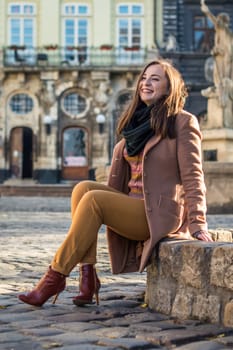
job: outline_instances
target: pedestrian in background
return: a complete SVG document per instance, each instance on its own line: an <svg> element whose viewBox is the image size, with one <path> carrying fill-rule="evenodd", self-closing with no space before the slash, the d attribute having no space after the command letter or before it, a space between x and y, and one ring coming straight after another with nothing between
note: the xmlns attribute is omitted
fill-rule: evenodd
<svg viewBox="0 0 233 350"><path fill-rule="evenodd" d="M50 297L55 296L54 303L59 293L65 289L66 279L78 263L80 267L80 279L79 294L72 299L77 306L93 303L93 296L99 304L98 294L101 285L95 269L98 233L102 224L106 225L110 259L113 274L138 271L142 272L149 263L151 254L158 242L163 238L188 239L198 239L204 241L212 241L207 229L205 188L201 154L201 135L197 118L183 109L187 95L185 84L179 72L167 60L155 60L146 65L139 76L133 98L127 109L120 118L117 130L121 138L114 148L108 186L94 181L82 181L74 187L71 199L72 222L66 238L57 251L47 271L33 290L27 293L18 295L20 300L31 305L42 306Z"/></svg>

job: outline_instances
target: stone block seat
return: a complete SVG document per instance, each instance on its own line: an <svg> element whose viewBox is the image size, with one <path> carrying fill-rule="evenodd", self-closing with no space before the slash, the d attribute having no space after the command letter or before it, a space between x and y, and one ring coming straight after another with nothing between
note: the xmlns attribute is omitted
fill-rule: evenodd
<svg viewBox="0 0 233 350"><path fill-rule="evenodd" d="M230 231L225 231L225 242L223 236L223 230L211 232L214 242L188 241L178 241L166 240L162 241L154 252L151 258L151 263L147 268L146 302L151 309L171 316L178 319L195 319L204 322L217 323L229 327L233 327L233 250L232 237L233 233Z"/></svg>

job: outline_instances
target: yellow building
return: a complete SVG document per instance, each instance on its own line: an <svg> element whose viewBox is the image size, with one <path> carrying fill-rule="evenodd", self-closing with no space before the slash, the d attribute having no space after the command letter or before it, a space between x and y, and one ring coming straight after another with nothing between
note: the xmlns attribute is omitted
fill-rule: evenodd
<svg viewBox="0 0 233 350"><path fill-rule="evenodd" d="M10 178L29 178L41 183L52 183L91 178L95 167L108 163L115 140L115 128L116 120L130 95L136 78L143 65L150 59L156 56L155 33L158 41L162 38L161 27L155 25L155 16L162 18L162 1L146 0L123 1L117 0L88 0L84 1L58 0L17 0L0 0L0 183Z"/></svg>

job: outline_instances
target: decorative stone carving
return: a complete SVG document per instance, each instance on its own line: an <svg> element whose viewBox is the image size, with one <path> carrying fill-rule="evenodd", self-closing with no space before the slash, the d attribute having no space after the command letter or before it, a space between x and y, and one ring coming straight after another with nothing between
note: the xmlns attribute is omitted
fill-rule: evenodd
<svg viewBox="0 0 233 350"><path fill-rule="evenodd" d="M109 99L109 95L111 94L110 82L108 81L101 81L99 84L97 91L96 89L95 99L99 106L103 106L107 104Z"/></svg>
<svg viewBox="0 0 233 350"><path fill-rule="evenodd" d="M177 51L179 50L176 38L173 34L169 34L169 37L168 35L167 40L165 44L165 50L168 52L172 52Z"/></svg>
<svg viewBox="0 0 233 350"><path fill-rule="evenodd" d="M233 100L233 34L229 28L230 22L230 16L226 13L221 13L216 16L210 11L204 0L201 0L201 9L204 14L211 20L214 26L215 32L215 41L214 46L211 52L214 59L213 75L214 87L210 88L202 93L204 96L211 97L214 89L219 97L220 105L225 108L227 105L229 99Z"/></svg>
<svg viewBox="0 0 233 350"><path fill-rule="evenodd" d="M208 99L207 106L207 117L205 123L202 123L201 126L203 137L202 147L204 152L212 151L216 152L216 160L223 162L233 162L233 34L229 27L230 23L230 16L226 13L220 13L216 16L210 11L209 7L205 4L205 0L201 0L201 10L210 20L213 23L215 31L214 46L211 52L213 63L213 85L204 90L201 91L202 95ZM211 61L209 59L209 67L205 66L205 73L211 65ZM208 73L207 80L210 81Z"/></svg>
<svg viewBox="0 0 233 350"><path fill-rule="evenodd" d="M47 80L42 83L41 93L40 91L40 97L41 105L45 113L49 113L51 108L55 102L55 95L54 82L49 80Z"/></svg>
<svg viewBox="0 0 233 350"><path fill-rule="evenodd" d="M230 16L226 13L221 13L216 16L210 11L204 0L201 0L201 9L204 14L211 20L214 25L215 31L215 41L214 46L211 53L214 57L215 61L214 76L214 81L216 86L221 83L222 78L226 78L233 79L233 74L232 68L233 60L232 54L233 46L233 34L230 29L229 24L230 26Z"/></svg>

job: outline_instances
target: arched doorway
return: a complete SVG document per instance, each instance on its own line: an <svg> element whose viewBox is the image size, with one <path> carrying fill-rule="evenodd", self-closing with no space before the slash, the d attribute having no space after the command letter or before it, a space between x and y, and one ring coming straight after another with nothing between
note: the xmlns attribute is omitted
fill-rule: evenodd
<svg viewBox="0 0 233 350"><path fill-rule="evenodd" d="M33 170L33 133L31 128L25 127L17 127L11 130L10 141L10 167L11 177L21 179L28 178L32 178Z"/></svg>
<svg viewBox="0 0 233 350"><path fill-rule="evenodd" d="M62 139L62 178L65 180L79 180L88 178L88 133L84 128L80 127L72 126L73 127L68 127L63 130Z"/></svg>

